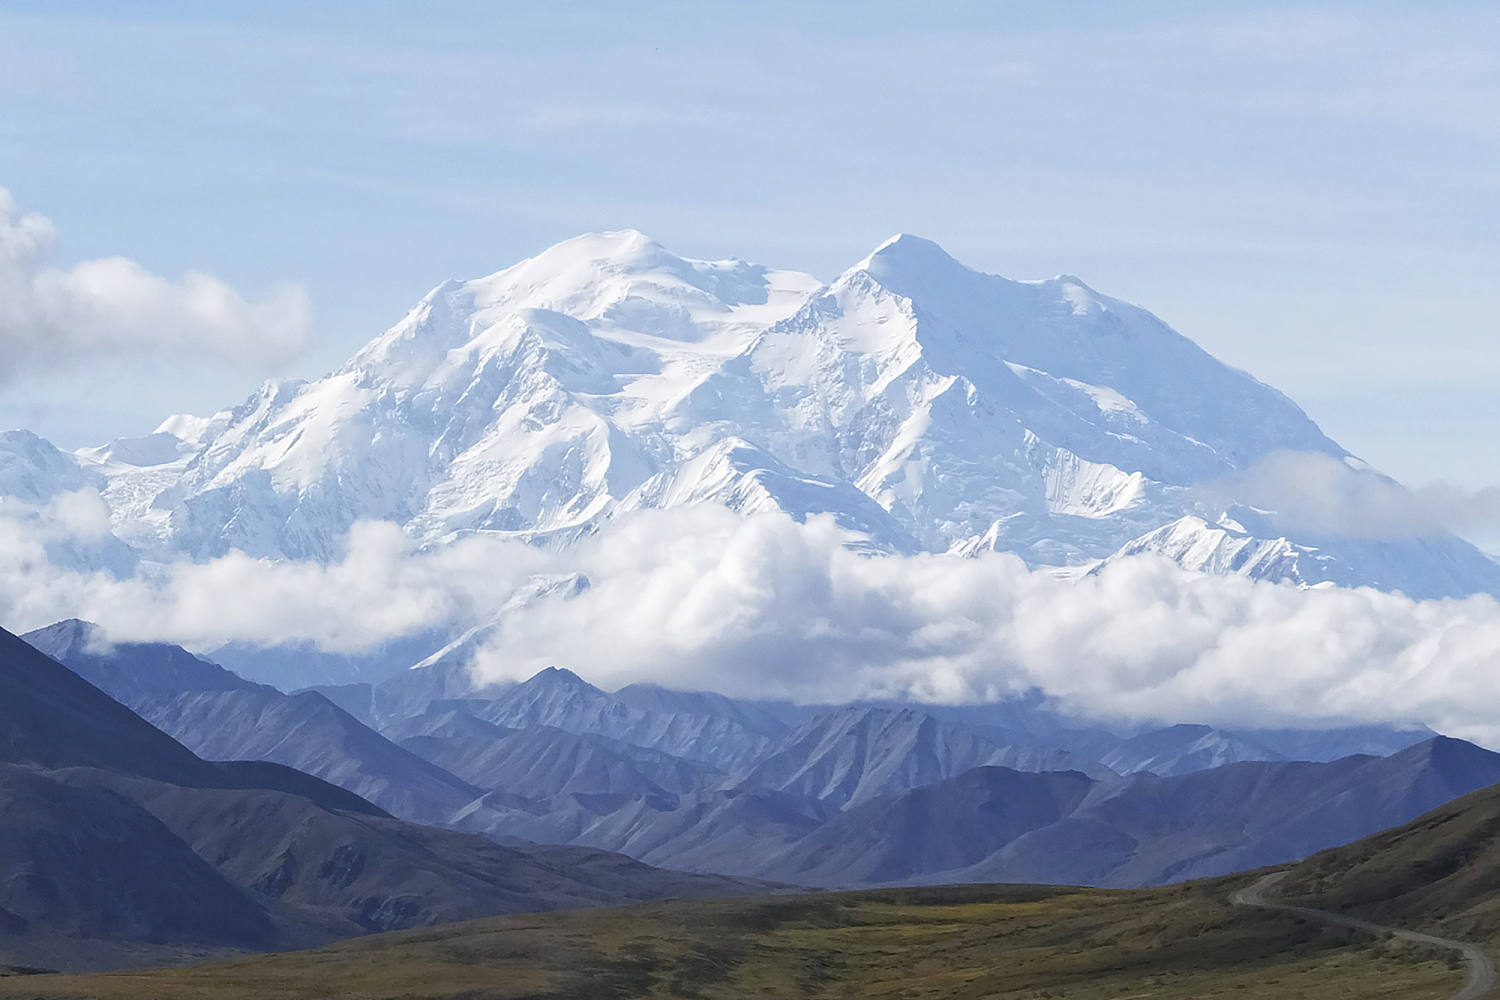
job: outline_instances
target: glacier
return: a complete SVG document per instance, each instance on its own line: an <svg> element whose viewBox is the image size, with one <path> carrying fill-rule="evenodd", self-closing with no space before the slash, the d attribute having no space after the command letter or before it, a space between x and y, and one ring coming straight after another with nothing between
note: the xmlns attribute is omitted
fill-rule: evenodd
<svg viewBox="0 0 1500 1000"><path fill-rule="evenodd" d="M424 546L483 532L563 547L628 511L714 502L745 513L780 511L800 520L828 513L871 553L1015 553L1033 567L1080 575L1128 555L1158 554L1193 570L1313 585L1372 586L1426 598L1500 592L1500 566L1459 538L1439 532L1399 539L1301 532L1214 489L1277 452L1309 452L1364 468L1286 395L1215 358L1146 310L1099 293L1072 276L1022 282L972 270L921 237L895 236L832 281L740 261L685 259L635 230L582 235L482 279L443 282L338 370L318 379L269 381L242 403L206 418L171 416L153 433L67 454L22 431L0 436L0 496L34 506L64 491L94 488L108 507L114 537L141 561L204 560L235 551L270 559L335 560L356 521L393 521Z"/></svg>

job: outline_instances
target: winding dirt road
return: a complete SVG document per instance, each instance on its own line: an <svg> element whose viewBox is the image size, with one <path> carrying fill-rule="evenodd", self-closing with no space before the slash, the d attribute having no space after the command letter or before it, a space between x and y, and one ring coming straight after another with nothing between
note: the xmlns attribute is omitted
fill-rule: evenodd
<svg viewBox="0 0 1500 1000"><path fill-rule="evenodd" d="M1467 980L1463 989L1444 1000L1479 1000L1490 995L1497 983L1496 967L1480 945L1380 925L1327 911L1269 901L1264 898L1265 891L1281 881L1288 873L1284 871L1266 875L1254 883L1231 894L1230 901L1232 905L1286 912L1328 924L1354 929L1377 935L1390 934L1404 940L1462 953L1467 969Z"/></svg>

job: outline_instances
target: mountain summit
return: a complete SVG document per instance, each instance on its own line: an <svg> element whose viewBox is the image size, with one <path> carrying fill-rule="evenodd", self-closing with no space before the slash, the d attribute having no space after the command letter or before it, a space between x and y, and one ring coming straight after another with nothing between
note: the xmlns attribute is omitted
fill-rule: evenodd
<svg viewBox="0 0 1500 1000"><path fill-rule="evenodd" d="M483 279L444 282L336 372L312 382L270 382L240 405L201 422L173 418L143 447L86 449L66 468L41 444L17 449L0 482L42 496L52 480L83 478L101 485L118 533L142 558L211 557L236 549L258 556L329 560L358 519L392 520L425 543L481 531L564 544L626 511L713 501L743 512L828 513L878 551L1016 552L1031 564L1083 571L1119 554L1153 551L1198 569L1309 583L1369 584L1425 597L1500 590L1500 567L1454 537L1395 540L1292 536L1231 513L1249 506L1203 496L1200 485L1230 481L1281 450L1350 458L1288 397L1216 359L1145 310L1098 293L1072 276L1020 282L969 269L928 239L895 236L831 282L739 261L679 257L639 231L577 236Z"/></svg>

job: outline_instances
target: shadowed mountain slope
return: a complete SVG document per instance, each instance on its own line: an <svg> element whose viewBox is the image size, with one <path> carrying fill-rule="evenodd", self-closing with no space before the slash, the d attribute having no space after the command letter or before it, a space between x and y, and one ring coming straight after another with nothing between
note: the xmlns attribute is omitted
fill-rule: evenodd
<svg viewBox="0 0 1500 1000"><path fill-rule="evenodd" d="M577 849L515 850L473 836L401 822L347 791L278 764L264 762L208 763L25 641L0 630L0 801L4 802L0 856L0 960L16 964L110 965L168 961L206 950L304 946L353 934L505 913L619 902L664 896L745 892L744 883L661 871L630 860Z"/></svg>
<svg viewBox="0 0 1500 1000"><path fill-rule="evenodd" d="M1500 781L1500 756L1455 739L1436 738L1386 758L1352 757L1333 762L1243 762L1172 778L1146 774L1092 784L1081 775L1022 775L988 767L898 795L879 797L842 813L756 870L764 877L833 885L868 884L873 881L1034 882L1132 887L1217 875L1298 859L1403 822L1457 796Z"/></svg>
<svg viewBox="0 0 1500 1000"><path fill-rule="evenodd" d="M25 640L115 698L204 758L215 760L263 760L284 764L341 786L401 817L425 821L442 821L479 795L481 790L396 745L320 695L310 692L288 695L266 685L255 684L173 645L162 643L111 643L94 627L74 619L24 635Z"/></svg>
<svg viewBox="0 0 1500 1000"><path fill-rule="evenodd" d="M1296 867L1275 891L1284 898L1399 926L1422 928L1463 940L1484 941L1500 946L1500 787L1490 786L1435 808L1407 824L1316 855Z"/></svg>

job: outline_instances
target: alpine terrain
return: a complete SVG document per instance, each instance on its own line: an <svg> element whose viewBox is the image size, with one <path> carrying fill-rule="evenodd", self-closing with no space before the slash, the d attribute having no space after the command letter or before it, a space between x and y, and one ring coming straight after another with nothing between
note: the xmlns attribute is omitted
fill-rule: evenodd
<svg viewBox="0 0 1500 1000"><path fill-rule="evenodd" d="M283 694L167 644L112 643L94 626L67 620L24 637L203 757L289 765L373 802L397 817L470 832L507 845L562 844L617 853L665 868L818 887L968 881L1037 882L1122 886L1152 885L1290 861L1409 820L1434 806L1500 780L1500 755L1425 731L1367 728L1286 734L1271 730L1226 731L1187 725L1125 733L1071 727L1042 707L1014 702L949 710L899 703L791 707L639 684L608 693L565 669L547 668L525 682L476 688L433 663L379 683Z"/></svg>
<svg viewBox="0 0 1500 1000"><path fill-rule="evenodd" d="M139 559L206 558L232 551L277 558L332 560L355 521L392 520L425 544L485 531L561 546L628 510L713 502L744 512L829 513L873 552L1015 552L1031 564L1081 572L1122 554L1156 552L1194 569L1313 584L1369 585L1426 597L1500 591L1500 565L1451 535L1376 540L1307 531L1224 494L1261 459L1286 451L1318 453L1374 477L1284 395L1214 358L1145 310L1099 293L1072 276L1021 282L973 271L920 237L896 236L830 282L740 261L683 259L634 230L579 236L483 279L444 282L337 371L315 381L271 381L238 405L206 418L171 417L154 433L68 454L23 431L0 436L0 491L30 505L92 483L109 505L112 537L53 557L72 565L129 573Z"/></svg>
<svg viewBox="0 0 1500 1000"><path fill-rule="evenodd" d="M357 795L294 769L262 760L214 762L203 759L89 683L16 637L0 629L0 965L77 969L163 963L214 952L302 947L359 934L501 913L526 912L670 896L736 894L759 886L656 870L617 855L573 848L507 848L483 838L398 820ZM212 665L156 658L157 665L202 682ZM344 752L377 761L378 755L353 747ZM266 735L296 736L268 725ZM329 741L325 753L337 757L339 748ZM164 688L160 674L145 685Z"/></svg>

